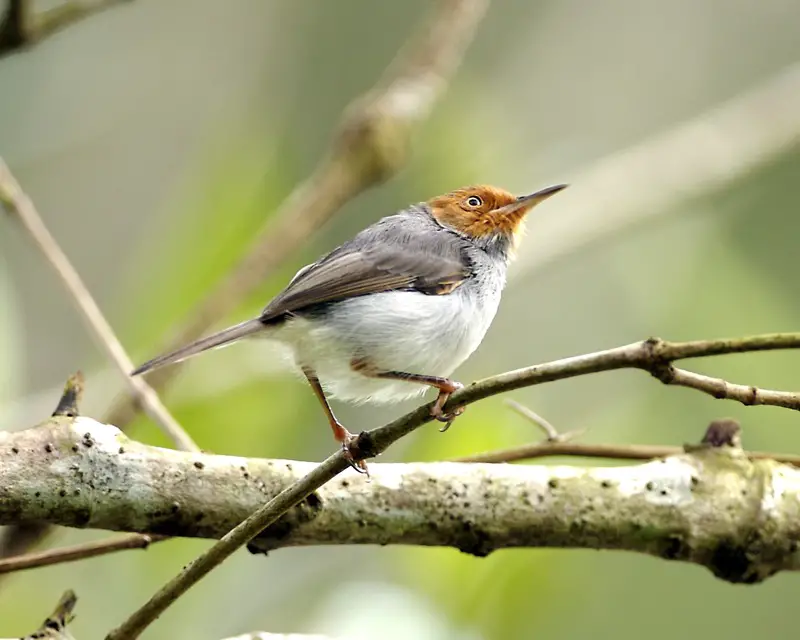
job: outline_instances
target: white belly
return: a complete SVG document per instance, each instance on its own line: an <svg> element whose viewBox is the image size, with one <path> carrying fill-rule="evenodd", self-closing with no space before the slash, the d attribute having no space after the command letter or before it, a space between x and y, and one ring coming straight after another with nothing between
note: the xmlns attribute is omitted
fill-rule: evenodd
<svg viewBox="0 0 800 640"><path fill-rule="evenodd" d="M447 377L474 352L481 342L497 311L500 293L479 298L470 291L460 289L449 295L429 296L416 292L389 292L356 298L333 305L323 320L298 317L287 321L270 336L292 347L296 364L309 366L315 370L326 392L333 397L354 402L389 403L423 394L430 387L406 381L369 378L351 368L351 361L362 357L379 370L392 371Z"/></svg>

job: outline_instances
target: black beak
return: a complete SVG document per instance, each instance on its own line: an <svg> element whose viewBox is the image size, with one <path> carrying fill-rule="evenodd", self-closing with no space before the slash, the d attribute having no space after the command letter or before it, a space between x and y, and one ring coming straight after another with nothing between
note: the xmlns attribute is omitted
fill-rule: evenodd
<svg viewBox="0 0 800 640"><path fill-rule="evenodd" d="M497 210L498 213L505 214L511 214L526 211L531 208L566 188L569 185L562 184L551 186L528 195L518 197L516 201Z"/></svg>

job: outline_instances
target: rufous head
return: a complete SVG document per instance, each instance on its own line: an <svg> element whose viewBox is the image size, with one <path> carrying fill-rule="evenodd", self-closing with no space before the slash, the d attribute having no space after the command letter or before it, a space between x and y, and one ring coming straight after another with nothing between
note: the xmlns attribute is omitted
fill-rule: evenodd
<svg viewBox="0 0 800 640"><path fill-rule="evenodd" d="M478 241L500 240L508 244L508 248L513 250L518 240L526 214L535 206L568 186L562 184L549 187L528 195L518 197L502 189L488 185L480 185L465 187L431 199L428 203L432 215L441 225L452 229Z"/></svg>

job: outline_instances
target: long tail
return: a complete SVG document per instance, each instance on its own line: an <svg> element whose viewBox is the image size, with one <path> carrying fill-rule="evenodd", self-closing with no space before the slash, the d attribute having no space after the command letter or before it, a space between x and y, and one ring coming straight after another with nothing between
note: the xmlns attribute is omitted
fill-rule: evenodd
<svg viewBox="0 0 800 640"><path fill-rule="evenodd" d="M264 328L264 324L258 319L251 319L223 330L217 333L200 339L174 351L157 357L143 364L131 372L132 377L161 367L168 364L179 362L207 350L227 345L249 335L255 334Z"/></svg>

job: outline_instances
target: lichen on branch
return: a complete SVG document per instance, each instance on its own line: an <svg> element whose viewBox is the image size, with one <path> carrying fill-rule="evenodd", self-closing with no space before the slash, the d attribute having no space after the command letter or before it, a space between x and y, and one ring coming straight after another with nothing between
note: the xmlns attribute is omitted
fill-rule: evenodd
<svg viewBox="0 0 800 640"><path fill-rule="evenodd" d="M405 544L454 547L477 556L510 547L559 547L627 550L704 565L720 578L732 582L758 582L780 570L796 570L800 565L796 542L800 537L800 470L771 460L750 460L739 447L703 445L687 453L626 467L526 466L453 463L371 464L371 481L348 473L324 485L254 540L249 549L262 552L288 546L347 544ZM85 417L56 416L32 429L0 434L0 524L47 522L58 525L177 536L219 538L264 503L317 466L309 462L254 459L176 451L148 446L131 440L116 428Z"/></svg>

